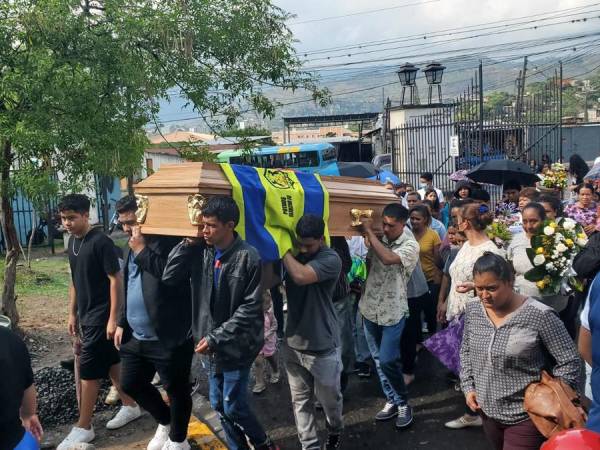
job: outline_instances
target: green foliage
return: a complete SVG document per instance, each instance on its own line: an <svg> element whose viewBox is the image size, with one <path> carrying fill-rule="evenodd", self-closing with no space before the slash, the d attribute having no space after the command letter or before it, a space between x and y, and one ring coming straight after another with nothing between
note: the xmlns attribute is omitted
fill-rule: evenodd
<svg viewBox="0 0 600 450"><path fill-rule="evenodd" d="M273 117L276 105L264 95L263 88L275 86L291 90L306 89L319 104L328 102L328 91L319 89L312 75L303 72L293 49L293 35L284 23L290 16L267 0L194 0L157 2L153 0L100 0L93 2L74 0L12 0L0 3L0 143L9 142L22 174L11 179L12 183L36 198L59 189L57 180L49 176L52 171L62 173L61 189L78 189L91 179L90 174L124 177L136 172L142 161L143 150L147 142L142 126L155 120L159 99L167 99L174 88L182 92L196 111L219 128L234 124L243 110L252 109L267 117ZM6 196L11 187L4 185L0 193Z"/></svg>
<svg viewBox="0 0 600 450"><path fill-rule="evenodd" d="M486 95L486 100L484 104L484 114L488 115L493 114L497 115L503 113L504 107L512 105L515 100L515 96L506 92L500 91L496 91L490 93Z"/></svg>
<svg viewBox="0 0 600 450"><path fill-rule="evenodd" d="M49 258L33 259L31 269L20 265L17 272L16 288L16 292L19 297L34 297L47 296L61 298L65 298L67 294L70 278L67 258L62 257L53 257ZM0 282L3 282L4 262L0 259Z"/></svg>
<svg viewBox="0 0 600 450"><path fill-rule="evenodd" d="M585 102L583 94L582 96L580 90L572 86L568 86L563 89L563 116L577 116L579 113L584 112L585 106Z"/></svg>
<svg viewBox="0 0 600 450"><path fill-rule="evenodd" d="M243 129L236 128L234 129L226 129L219 132L219 135L223 137L239 137L262 136L271 136L271 132L270 130L258 127L247 127Z"/></svg>
<svg viewBox="0 0 600 450"><path fill-rule="evenodd" d="M186 144L178 148L178 151L181 157L189 161L198 162L217 162L217 155L210 151L209 147L204 145L192 145Z"/></svg>

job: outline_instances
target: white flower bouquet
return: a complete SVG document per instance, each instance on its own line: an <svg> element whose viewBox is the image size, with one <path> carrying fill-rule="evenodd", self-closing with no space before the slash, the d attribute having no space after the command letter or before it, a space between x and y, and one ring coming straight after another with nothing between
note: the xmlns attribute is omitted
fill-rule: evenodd
<svg viewBox="0 0 600 450"><path fill-rule="evenodd" d="M580 285L571 275L573 258L587 243L587 237L580 224L569 218L560 218L556 220L546 220L540 227L538 232L531 239L531 248L527 249L528 256L534 267L525 274L525 278L530 281L535 282L542 295L554 295L559 293L563 281L568 278L570 283L574 288L579 289Z"/></svg>

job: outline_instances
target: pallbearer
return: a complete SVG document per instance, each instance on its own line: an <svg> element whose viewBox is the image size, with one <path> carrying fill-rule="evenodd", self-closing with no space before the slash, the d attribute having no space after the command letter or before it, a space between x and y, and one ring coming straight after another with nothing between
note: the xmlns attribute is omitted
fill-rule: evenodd
<svg viewBox="0 0 600 450"><path fill-rule="evenodd" d="M303 450L320 450L314 413L314 399L319 401L325 413L328 431L327 440L323 448L329 450L339 448L341 444L343 402L340 383L342 367L340 338L333 298L334 292L342 267L341 259L336 252L325 244L325 223L321 217L314 215L305 215L299 221L296 228L298 254L294 257L290 251L284 255L283 262L286 270L285 283L288 302L288 318L286 326L284 356L292 398L298 434Z"/></svg>
<svg viewBox="0 0 600 450"><path fill-rule="evenodd" d="M128 196L118 201L116 207L119 223L129 236L128 247L124 254L123 272L125 296L115 337L115 346L119 348L122 361L122 372L121 377L123 390L134 398L159 423L156 432L146 450L173 450L190 449L186 437L192 406L189 378L193 349L193 341L191 335L191 307L189 283L182 283L176 286L169 286L161 281L170 251L181 239L164 236L145 236L141 234L136 214L137 206L135 198ZM169 398L169 406L165 402L151 381L157 371ZM115 426L127 420L134 411L124 408L113 421Z"/></svg>
<svg viewBox="0 0 600 450"><path fill-rule="evenodd" d="M259 254L254 248L241 239L234 230L240 218L239 208L231 197L215 196L209 199L201 210L203 240L185 240L176 247L171 254L163 275L163 282L174 285L191 280L192 288L192 329L196 343L195 352L210 357L210 372L209 381L211 406L219 413L229 450L249 449L248 440L255 450L275 450L279 448L270 441L248 404L247 394L250 368L263 345L263 317L261 287L261 266Z"/></svg>

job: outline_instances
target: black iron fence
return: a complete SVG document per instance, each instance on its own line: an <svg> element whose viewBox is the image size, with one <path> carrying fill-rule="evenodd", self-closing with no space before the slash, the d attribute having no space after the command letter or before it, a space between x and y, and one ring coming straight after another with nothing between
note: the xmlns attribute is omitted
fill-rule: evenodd
<svg viewBox="0 0 600 450"><path fill-rule="evenodd" d="M30 236L33 232L33 245L37 246L43 244L53 245L53 240L47 238L49 236L58 237L56 229L59 224L57 223L56 208L59 200L55 198L50 198L44 206L43 210L37 210L29 200L23 195L17 191L12 201L14 223L20 243L24 248L28 245ZM0 226L0 253L5 252L4 237Z"/></svg>
<svg viewBox="0 0 600 450"><path fill-rule="evenodd" d="M516 97L511 103L493 107L487 103L482 90L483 69L482 66L465 91L452 104L436 105L412 105L395 108L387 111L388 123L394 123L389 119L394 113L402 115L401 123L389 131L388 140L391 145L393 171L404 181L417 186L421 172L430 172L434 173L434 184L444 190L452 190L454 183L448 177L457 170L468 170L487 160L494 159L518 159L530 164L537 170L544 164L562 160L561 141L562 78L561 71L557 69L553 77L535 85L531 92L526 92L524 88L518 89Z"/></svg>

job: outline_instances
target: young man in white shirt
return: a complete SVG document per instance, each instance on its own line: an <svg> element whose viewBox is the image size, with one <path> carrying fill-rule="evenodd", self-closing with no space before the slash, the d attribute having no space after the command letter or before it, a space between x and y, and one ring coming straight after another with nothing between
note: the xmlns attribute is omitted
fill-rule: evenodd
<svg viewBox="0 0 600 450"><path fill-rule="evenodd" d="M430 188L434 189L436 191L441 207L443 207L445 200L443 193L440 189L433 187L433 174L430 172L424 172L420 175L419 188L418 192L423 200L425 198L426 190Z"/></svg>

